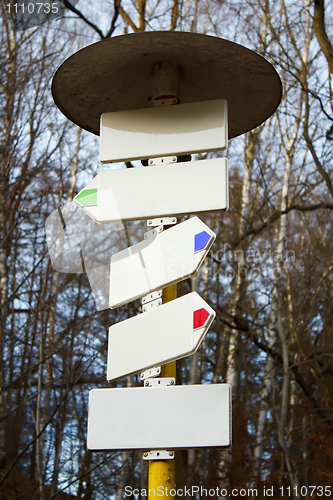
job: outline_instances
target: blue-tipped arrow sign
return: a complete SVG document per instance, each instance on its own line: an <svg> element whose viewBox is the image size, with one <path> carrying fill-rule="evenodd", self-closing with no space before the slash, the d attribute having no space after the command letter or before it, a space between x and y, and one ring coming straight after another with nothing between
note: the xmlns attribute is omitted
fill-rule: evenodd
<svg viewBox="0 0 333 500"><path fill-rule="evenodd" d="M110 293L110 307L113 308L121 305L182 280L195 274L201 265L215 239L215 233L208 228L198 217L194 217L160 233L155 229L146 233L147 239L135 245L115 254L111 258Z"/></svg>

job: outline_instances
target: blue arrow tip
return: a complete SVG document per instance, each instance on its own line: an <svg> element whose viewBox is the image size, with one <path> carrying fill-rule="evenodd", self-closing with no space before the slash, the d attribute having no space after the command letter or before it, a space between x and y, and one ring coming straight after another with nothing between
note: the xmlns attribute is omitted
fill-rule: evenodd
<svg viewBox="0 0 333 500"><path fill-rule="evenodd" d="M199 251L204 249L207 245L211 238L211 236L205 231L203 231L195 235L194 246L194 251L195 253Z"/></svg>

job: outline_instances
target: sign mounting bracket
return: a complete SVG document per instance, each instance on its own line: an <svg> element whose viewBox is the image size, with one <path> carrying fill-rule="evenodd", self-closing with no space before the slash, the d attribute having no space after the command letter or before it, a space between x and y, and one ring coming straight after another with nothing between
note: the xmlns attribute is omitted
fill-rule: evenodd
<svg viewBox="0 0 333 500"><path fill-rule="evenodd" d="M164 225L173 225L177 223L177 218L175 217L165 217L163 218L156 218L147 220L147 225L150 227L160 227L161 225L162 229Z"/></svg>
<svg viewBox="0 0 333 500"><path fill-rule="evenodd" d="M154 450L150 451L142 452L142 456L143 460L160 460L173 459L175 455L174 451L162 450Z"/></svg>
<svg viewBox="0 0 333 500"><path fill-rule="evenodd" d="M164 377L162 378L147 378L144 383L144 386L147 387L159 388L160 387L166 387L170 386L175 385L175 379L174 377L168 378Z"/></svg>
<svg viewBox="0 0 333 500"><path fill-rule="evenodd" d="M148 165L151 166L157 166L169 164L178 162L177 161L177 157L176 155L174 156L167 156L154 158L148 159Z"/></svg>
<svg viewBox="0 0 333 500"><path fill-rule="evenodd" d="M140 377L142 381L143 381L149 378L158 377L161 373L161 366L157 366L146 370L142 372L141 371Z"/></svg>

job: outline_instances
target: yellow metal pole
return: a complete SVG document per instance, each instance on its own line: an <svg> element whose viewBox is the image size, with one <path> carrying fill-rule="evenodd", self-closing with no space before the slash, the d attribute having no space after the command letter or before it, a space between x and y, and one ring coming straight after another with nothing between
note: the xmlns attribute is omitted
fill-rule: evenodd
<svg viewBox="0 0 333 500"><path fill-rule="evenodd" d="M148 495L150 500L157 498L171 497L170 490L175 489L175 459L161 460L149 460L148 479ZM162 366L161 371L161 377L174 377L176 380L176 361L173 361ZM168 287L163 290L163 303L166 303L177 298L177 283ZM170 415L170 425L173 425L173 415ZM161 408L160 411L168 411L168 408ZM163 433L163 429L161 429L161 433Z"/></svg>
<svg viewBox="0 0 333 500"><path fill-rule="evenodd" d="M148 471L148 494L149 500L174 496L176 495L170 495L170 490L175 489L175 458L164 460L150 460ZM172 99L176 98L179 104L180 88L180 75L178 66L170 63L163 63L154 65L154 100L168 99ZM161 368L161 378L174 378L176 381L176 361L165 364ZM177 298L177 284L173 284L163 289L163 303L169 302ZM170 415L170 425L173 425L174 420L174 416ZM160 408L161 413L169 410L167 408ZM163 433L163 428L160 432Z"/></svg>

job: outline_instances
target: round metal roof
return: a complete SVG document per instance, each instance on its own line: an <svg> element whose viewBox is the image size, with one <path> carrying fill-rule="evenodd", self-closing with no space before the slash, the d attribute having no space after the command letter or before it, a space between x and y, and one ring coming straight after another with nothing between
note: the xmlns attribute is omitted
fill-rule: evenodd
<svg viewBox="0 0 333 500"><path fill-rule="evenodd" d="M99 136L100 115L106 112L137 109L148 107L154 88L154 65L163 62L170 62L180 65L180 103L187 103L224 98L228 100L229 138L242 134L258 126L270 117L279 105L282 94L282 86L279 76L271 64L258 54L238 44L216 37L194 33L182 32L156 31L158 32L142 32L118 36L95 43L75 53L64 62L55 73L52 84L52 93L56 104L65 116L81 127Z"/></svg>

